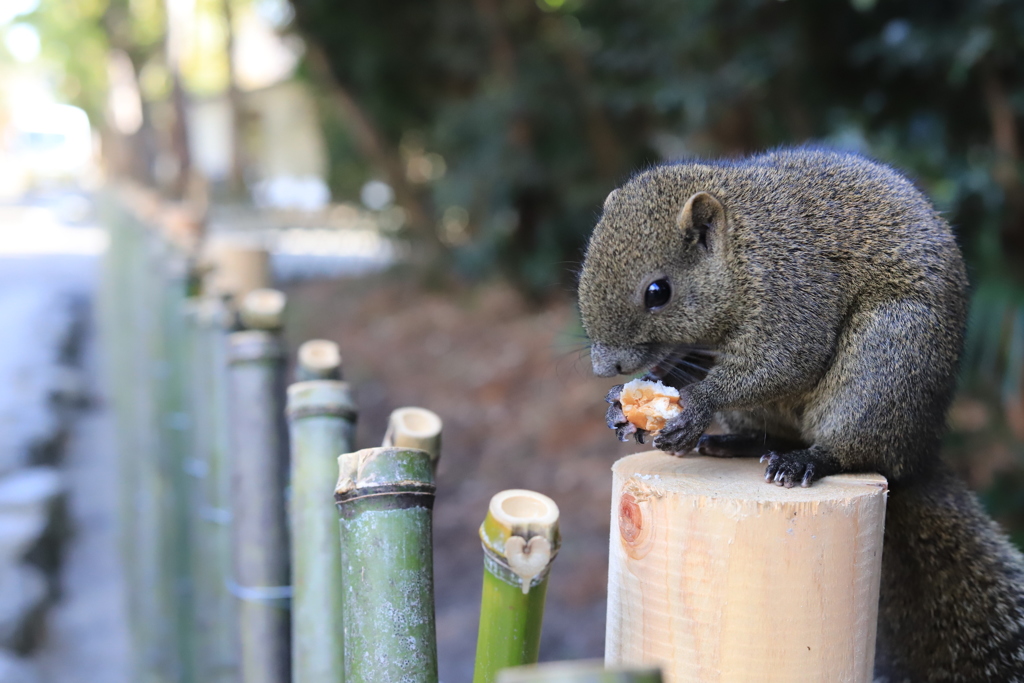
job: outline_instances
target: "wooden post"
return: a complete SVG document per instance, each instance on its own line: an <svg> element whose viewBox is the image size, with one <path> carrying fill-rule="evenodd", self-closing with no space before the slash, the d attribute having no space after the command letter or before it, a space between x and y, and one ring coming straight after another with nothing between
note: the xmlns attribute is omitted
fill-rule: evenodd
<svg viewBox="0 0 1024 683"><path fill-rule="evenodd" d="M288 389L288 412L292 453L290 517L291 523L293 580L292 621L293 683L342 683L344 668L341 561L338 515L334 501L338 455L352 451L356 413L349 386L344 382L333 380L314 380L292 384Z"/></svg>
<svg viewBox="0 0 1024 683"><path fill-rule="evenodd" d="M886 492L885 479L872 474L830 476L808 487L787 489L763 482L763 466L754 459L678 458L655 451L622 458L614 466L606 648L606 663L662 665L666 683L753 680L787 682L872 681Z"/></svg>
<svg viewBox="0 0 1024 683"><path fill-rule="evenodd" d="M238 617L240 648L240 675L242 683L286 683L290 677L289 598L289 555L285 495L287 476L287 453L284 439L283 350L278 336L270 332L251 330L229 335L229 371L231 430L231 499L233 576L229 579L231 592L238 598Z"/></svg>

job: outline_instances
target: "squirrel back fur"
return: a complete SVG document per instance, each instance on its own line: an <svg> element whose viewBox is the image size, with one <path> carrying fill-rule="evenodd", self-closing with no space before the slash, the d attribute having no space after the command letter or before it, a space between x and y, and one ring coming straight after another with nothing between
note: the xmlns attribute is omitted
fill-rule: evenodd
<svg viewBox="0 0 1024 683"><path fill-rule="evenodd" d="M940 464L939 447L956 382L967 310L967 280L963 261L949 226L913 184L891 168L856 155L821 149L781 149L740 161L675 163L644 170L610 195L588 245L579 284L579 308L591 342L595 373L606 376L648 371L681 389L685 410L654 439L656 448L681 453L700 445L705 453L721 455L745 436L763 441L766 435L789 445L770 454L767 478L781 485L808 484L828 473L877 470L889 479L891 488L884 553L877 670L891 681L1024 680L1024 560L986 517L969 491ZM623 438L634 431L622 417L612 392L608 423ZM715 415L733 437L701 437Z"/></svg>

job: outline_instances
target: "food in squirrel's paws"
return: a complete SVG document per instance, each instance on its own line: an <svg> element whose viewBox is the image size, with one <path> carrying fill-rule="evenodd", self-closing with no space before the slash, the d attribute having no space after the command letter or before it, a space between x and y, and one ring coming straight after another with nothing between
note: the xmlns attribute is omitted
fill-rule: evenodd
<svg viewBox="0 0 1024 683"><path fill-rule="evenodd" d="M639 429L651 432L657 432L664 428L667 421L682 412L679 391L660 382L635 379L623 385L620 401L625 418Z"/></svg>

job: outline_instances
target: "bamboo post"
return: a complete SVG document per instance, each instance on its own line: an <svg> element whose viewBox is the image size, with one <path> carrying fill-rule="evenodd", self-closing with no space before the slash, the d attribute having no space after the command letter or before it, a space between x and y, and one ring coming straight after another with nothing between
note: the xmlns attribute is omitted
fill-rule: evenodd
<svg viewBox="0 0 1024 683"><path fill-rule="evenodd" d="M290 515L292 536L293 597L292 604L292 674L294 683L341 683L344 669L341 562L341 555L338 537L338 516L333 501L337 455L352 451L356 413L349 386L338 380L314 380L292 384L288 389L288 413L292 454Z"/></svg>
<svg viewBox="0 0 1024 683"><path fill-rule="evenodd" d="M659 668L622 668L618 667L606 668L600 661L572 661L550 663L537 665L521 666L503 670L497 675L497 683L662 683L662 677Z"/></svg>
<svg viewBox="0 0 1024 683"><path fill-rule="evenodd" d="M198 335L195 373L197 432L201 437L201 451L196 457L204 464L198 507L201 560L199 581L201 617L204 621L201 647L205 683L234 683L238 677L237 599L229 592L227 579L231 577L230 492L230 477L228 456L230 445L227 392L227 328L231 317L223 301L216 297L205 297L200 300L197 312Z"/></svg>
<svg viewBox="0 0 1024 683"><path fill-rule="evenodd" d="M606 647L607 664L661 664L667 683L749 680L766 681L872 681L886 491L885 479L872 473L830 476L807 488L783 488L764 483L763 466L754 459L679 458L651 451L623 458L614 465Z"/></svg>
<svg viewBox="0 0 1024 683"><path fill-rule="evenodd" d="M407 683L437 683L437 661L434 610L432 547L432 509L434 498L434 458L426 451L397 448L370 448L338 457L339 477L335 495L341 522L341 543L345 628L345 683L382 683L389 680Z"/></svg>
<svg viewBox="0 0 1024 683"><path fill-rule="evenodd" d="M296 376L296 381L321 380L342 380L342 359L338 345L332 341L319 339L306 341L299 347L297 356L298 358Z"/></svg>
<svg viewBox="0 0 1024 683"><path fill-rule="evenodd" d="M440 455L441 435L443 424L441 418L435 413L427 409L418 407L404 407L392 411L382 445L386 447L411 448L424 450L431 454L436 462Z"/></svg>
<svg viewBox="0 0 1024 683"><path fill-rule="evenodd" d="M483 588L473 683L493 683L498 671L504 668L537 663L549 570L559 548L558 507L549 497L529 490L510 489L493 496L479 532L484 552Z"/></svg>
<svg viewBox="0 0 1024 683"><path fill-rule="evenodd" d="M237 605L241 682L246 683L281 683L290 680L290 649L288 600L291 594L289 583L289 551L285 499L287 456L283 433L283 349L278 336L267 331L252 330L233 333L229 336L231 447L232 576L229 580L230 591L240 600Z"/></svg>

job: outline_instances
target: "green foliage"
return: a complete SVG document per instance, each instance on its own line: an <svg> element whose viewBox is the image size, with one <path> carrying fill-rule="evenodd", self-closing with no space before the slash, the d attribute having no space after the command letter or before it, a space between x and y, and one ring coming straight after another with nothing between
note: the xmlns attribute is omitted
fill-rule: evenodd
<svg viewBox="0 0 1024 683"><path fill-rule="evenodd" d="M974 455L1002 443L1002 471L1024 473L1024 453L1012 434L1024 434L1024 283L1024 186L1021 179L1021 117L1024 107L1024 4L1013 0L858 0L827 2L812 0L403 0L394 2L294 0L297 29L326 56L337 82L357 101L396 157L405 162L403 140L414 137L422 149L444 156L448 173L427 183L434 224L464 273L482 275L505 271L531 292L544 292L567 279L607 192L645 164L686 156L738 155L785 144L822 143L858 151L901 168L927 192L955 228L968 260L975 296L965 360L965 387L989 401L989 441L951 437L951 453L965 445ZM1024 529L1024 499L996 489L985 500ZM448 215L468 215L468 225L449 231Z"/></svg>
<svg viewBox="0 0 1024 683"><path fill-rule="evenodd" d="M992 125L1000 107L1009 107L1013 123L1024 106L1020 34L1024 33L1024 5L1006 0L918 2L834 2L759 0L672 2L665 0L408 0L386 3L294 0L298 29L325 53L337 80L353 95L397 154L402 140L411 133L446 160L448 173L429 188L442 238L444 209L463 206L471 216L468 235L455 240L459 262L471 273L488 273L501 266L530 288L547 288L565 276L564 263L574 261L606 191L642 165L675 156L739 154L777 145L816 141L856 149L900 166L920 182L957 226L974 263L988 270L1007 256L1001 245L1012 244L1011 258L1021 259L1024 242L1007 237L1021 231L1021 215L1007 215L1006 195L1018 191L1017 150L1000 149ZM1000 247L994 255L984 251L985 236Z"/></svg>

